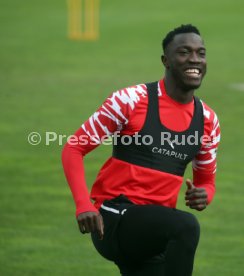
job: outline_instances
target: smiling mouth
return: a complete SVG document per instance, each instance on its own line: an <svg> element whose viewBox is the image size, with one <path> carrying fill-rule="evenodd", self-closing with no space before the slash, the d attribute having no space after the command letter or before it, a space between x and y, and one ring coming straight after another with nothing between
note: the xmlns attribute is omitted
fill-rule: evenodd
<svg viewBox="0 0 244 276"><path fill-rule="evenodd" d="M201 70L197 68L189 68L191 69L187 69L183 72L189 77L194 78L200 78L202 74L201 75Z"/></svg>

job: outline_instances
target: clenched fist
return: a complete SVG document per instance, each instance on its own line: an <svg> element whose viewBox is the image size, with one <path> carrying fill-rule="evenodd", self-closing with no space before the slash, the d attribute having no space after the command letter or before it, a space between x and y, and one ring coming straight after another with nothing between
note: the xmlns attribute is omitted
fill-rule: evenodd
<svg viewBox="0 0 244 276"><path fill-rule="evenodd" d="M207 206L207 193L205 189L206 188L198 188L194 186L193 182L189 179L186 180L187 190L185 194L186 206L188 206L192 209L196 209L196 210L200 211L204 210Z"/></svg>
<svg viewBox="0 0 244 276"><path fill-rule="evenodd" d="M81 233L85 234L86 233L97 232L101 240L102 239L103 239L104 232L104 228L103 219L100 213L94 212L86 212L78 215L77 220Z"/></svg>

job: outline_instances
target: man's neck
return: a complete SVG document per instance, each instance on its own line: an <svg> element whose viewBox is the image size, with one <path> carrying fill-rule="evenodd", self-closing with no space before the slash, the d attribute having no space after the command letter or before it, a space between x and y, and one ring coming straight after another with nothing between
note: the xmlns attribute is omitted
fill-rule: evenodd
<svg viewBox="0 0 244 276"><path fill-rule="evenodd" d="M165 75L164 81L166 90L168 95L169 96L174 100L180 103L185 104L189 103L192 101L194 93L194 90L190 90L186 91L181 88L177 84L174 79L172 79L169 75Z"/></svg>

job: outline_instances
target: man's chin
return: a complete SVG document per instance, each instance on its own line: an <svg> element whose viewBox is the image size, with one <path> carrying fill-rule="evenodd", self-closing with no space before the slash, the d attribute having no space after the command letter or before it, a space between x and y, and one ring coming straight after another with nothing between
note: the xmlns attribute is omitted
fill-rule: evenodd
<svg viewBox="0 0 244 276"><path fill-rule="evenodd" d="M183 89L186 91L194 90L198 89L201 85L201 81L196 81L194 82L184 82L183 85Z"/></svg>

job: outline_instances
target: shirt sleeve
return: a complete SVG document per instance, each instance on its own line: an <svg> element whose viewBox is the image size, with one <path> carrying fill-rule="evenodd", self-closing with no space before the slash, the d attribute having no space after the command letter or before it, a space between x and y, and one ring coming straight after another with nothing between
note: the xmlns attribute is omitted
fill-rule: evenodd
<svg viewBox="0 0 244 276"><path fill-rule="evenodd" d="M109 96L97 111L86 121L82 125L75 133L66 144L62 152L62 161L65 175L73 196L76 206L76 216L84 212L93 211L98 212L90 200L89 192L86 184L83 160L84 156L101 144L103 140L107 138L117 131L121 131L126 124L128 123L131 112L134 110L136 105L139 101L141 96L145 96L146 90L145 85L138 85L114 92L110 97Z"/></svg>
<svg viewBox="0 0 244 276"><path fill-rule="evenodd" d="M193 170L193 182L196 187L201 187L205 188L208 196L207 199L208 205L212 201L215 193L215 180L217 165L216 159L218 146L220 141L220 127L219 122L217 116L210 108L203 104L204 112L204 137L201 148L199 152L192 162Z"/></svg>

